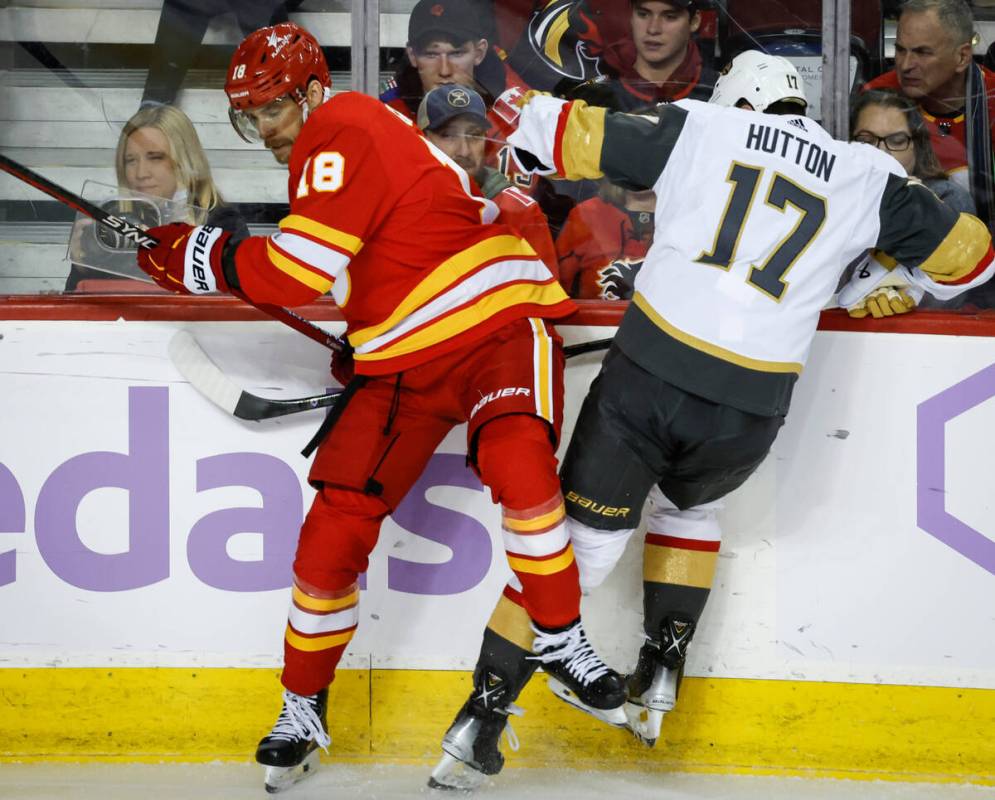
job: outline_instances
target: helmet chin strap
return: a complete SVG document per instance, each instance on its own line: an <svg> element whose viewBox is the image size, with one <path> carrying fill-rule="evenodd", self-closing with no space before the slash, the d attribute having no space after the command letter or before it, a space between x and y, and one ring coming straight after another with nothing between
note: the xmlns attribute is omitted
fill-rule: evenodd
<svg viewBox="0 0 995 800"><path fill-rule="evenodd" d="M302 124L307 121L310 111L305 94L300 103L303 116ZM323 95L321 103L322 104L328 101L332 96L332 88L327 86L323 88Z"/></svg>

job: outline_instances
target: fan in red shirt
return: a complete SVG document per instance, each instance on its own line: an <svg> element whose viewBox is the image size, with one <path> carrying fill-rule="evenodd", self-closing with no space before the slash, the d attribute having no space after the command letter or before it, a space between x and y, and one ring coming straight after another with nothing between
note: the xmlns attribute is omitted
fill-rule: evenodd
<svg viewBox="0 0 995 800"><path fill-rule="evenodd" d="M538 203L510 183L501 172L485 165L485 153L488 132L491 128L483 99L471 88L458 85L445 85L434 88L425 95L418 109L417 123L429 140L470 175L481 189L485 197L493 201L499 209L498 221L513 228L529 242L546 265L557 275L557 256L547 221Z"/></svg>
<svg viewBox="0 0 995 800"><path fill-rule="evenodd" d="M991 228L995 222L995 204L993 200L993 148L995 144L995 73L973 62L974 23L971 9L964 0L914 0L903 5L898 23L895 44L895 69L876 78L865 85L864 89L892 89L917 102L929 130L931 142L942 167L950 177L971 191L980 218Z"/></svg>
<svg viewBox="0 0 995 800"><path fill-rule="evenodd" d="M652 191L630 191L606 182L602 186L598 196L582 202L572 209L556 242L556 247L559 258L561 283L571 296L580 299L625 300L631 299L635 277L642 265L653 239L655 196Z"/></svg>
<svg viewBox="0 0 995 800"><path fill-rule="evenodd" d="M174 224L151 230L161 244L139 254L139 265L163 287L190 294L235 290L257 303L298 306L331 291L347 322L346 336L354 352L356 375L319 432L320 444L308 479L318 491L300 532L285 645L283 709L271 733L261 740L255 758L266 767L267 788L275 792L314 771L320 747L327 747L327 688L359 621L359 574L365 572L382 523L413 485L439 443L455 425L466 421L468 460L503 512L503 540L513 575L486 630L473 691L444 740L445 755L432 777L441 786L498 772L504 760L497 746L515 698L539 662L598 717L624 720L622 679L596 656L580 626L578 573L567 531L554 454L562 417L562 348L548 321L568 314L574 306L528 242L508 227L492 223L497 208L473 191L468 176L430 146L412 122L375 99L350 91L333 96L328 68L316 39L294 24L286 23L251 33L233 55L226 85L232 122L245 139L261 141L289 171L290 212L274 235L249 237L237 245L221 229Z"/></svg>

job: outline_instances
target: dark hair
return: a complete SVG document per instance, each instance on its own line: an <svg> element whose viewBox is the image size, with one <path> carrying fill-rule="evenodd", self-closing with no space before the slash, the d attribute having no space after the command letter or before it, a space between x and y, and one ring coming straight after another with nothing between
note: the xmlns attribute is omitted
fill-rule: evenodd
<svg viewBox="0 0 995 800"><path fill-rule="evenodd" d="M682 8L688 12L691 17L700 10L701 0L687 0L687 3L680 0L658 0L678 8ZM630 0L630 5L633 7L640 5L644 2L650 2L654 0Z"/></svg>
<svg viewBox="0 0 995 800"><path fill-rule="evenodd" d="M902 5L899 11L900 16L909 13L924 13L931 10L935 11L940 24L950 35L956 45L972 43L975 32L973 14L971 8L966 0L906 0Z"/></svg>
<svg viewBox="0 0 995 800"><path fill-rule="evenodd" d="M763 113L767 114L793 116L805 116L807 111L807 103L803 103L794 98L787 98L773 102L766 107Z"/></svg>
<svg viewBox="0 0 995 800"><path fill-rule="evenodd" d="M850 116L850 136L853 137L860 113L871 105L894 109L905 115L914 148L915 158L912 172L913 176L925 180L945 178L946 174L939 162L931 143L929 133L922 115L913 101L893 91L876 89L866 91L858 96L851 107Z"/></svg>

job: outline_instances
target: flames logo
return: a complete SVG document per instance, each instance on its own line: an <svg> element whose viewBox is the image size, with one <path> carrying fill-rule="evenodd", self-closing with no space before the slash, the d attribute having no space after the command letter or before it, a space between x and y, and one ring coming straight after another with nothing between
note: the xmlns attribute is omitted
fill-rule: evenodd
<svg viewBox="0 0 995 800"><path fill-rule="evenodd" d="M635 277L644 263L644 257L637 258L622 258L616 259L598 271L597 284L600 288L599 299L606 300L629 300L632 296Z"/></svg>
<svg viewBox="0 0 995 800"><path fill-rule="evenodd" d="M560 76L580 81L590 80L601 75L598 56L590 54L585 43L571 27L570 11L575 4L574 0L551 0L532 17L528 26L527 35L532 52L549 69Z"/></svg>

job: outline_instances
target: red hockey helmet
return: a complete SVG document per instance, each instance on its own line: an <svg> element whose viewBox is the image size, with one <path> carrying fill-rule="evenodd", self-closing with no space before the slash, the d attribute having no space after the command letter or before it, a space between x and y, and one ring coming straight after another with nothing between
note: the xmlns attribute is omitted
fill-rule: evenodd
<svg viewBox="0 0 995 800"><path fill-rule="evenodd" d="M331 78L322 50L313 35L294 23L286 22L257 30L246 37L233 54L224 87L230 103L229 113L233 126L242 138L249 142L261 140L255 124L244 111L261 107L282 97L289 96L299 104L304 104L307 86L312 79L318 80L327 91L331 89Z"/></svg>

